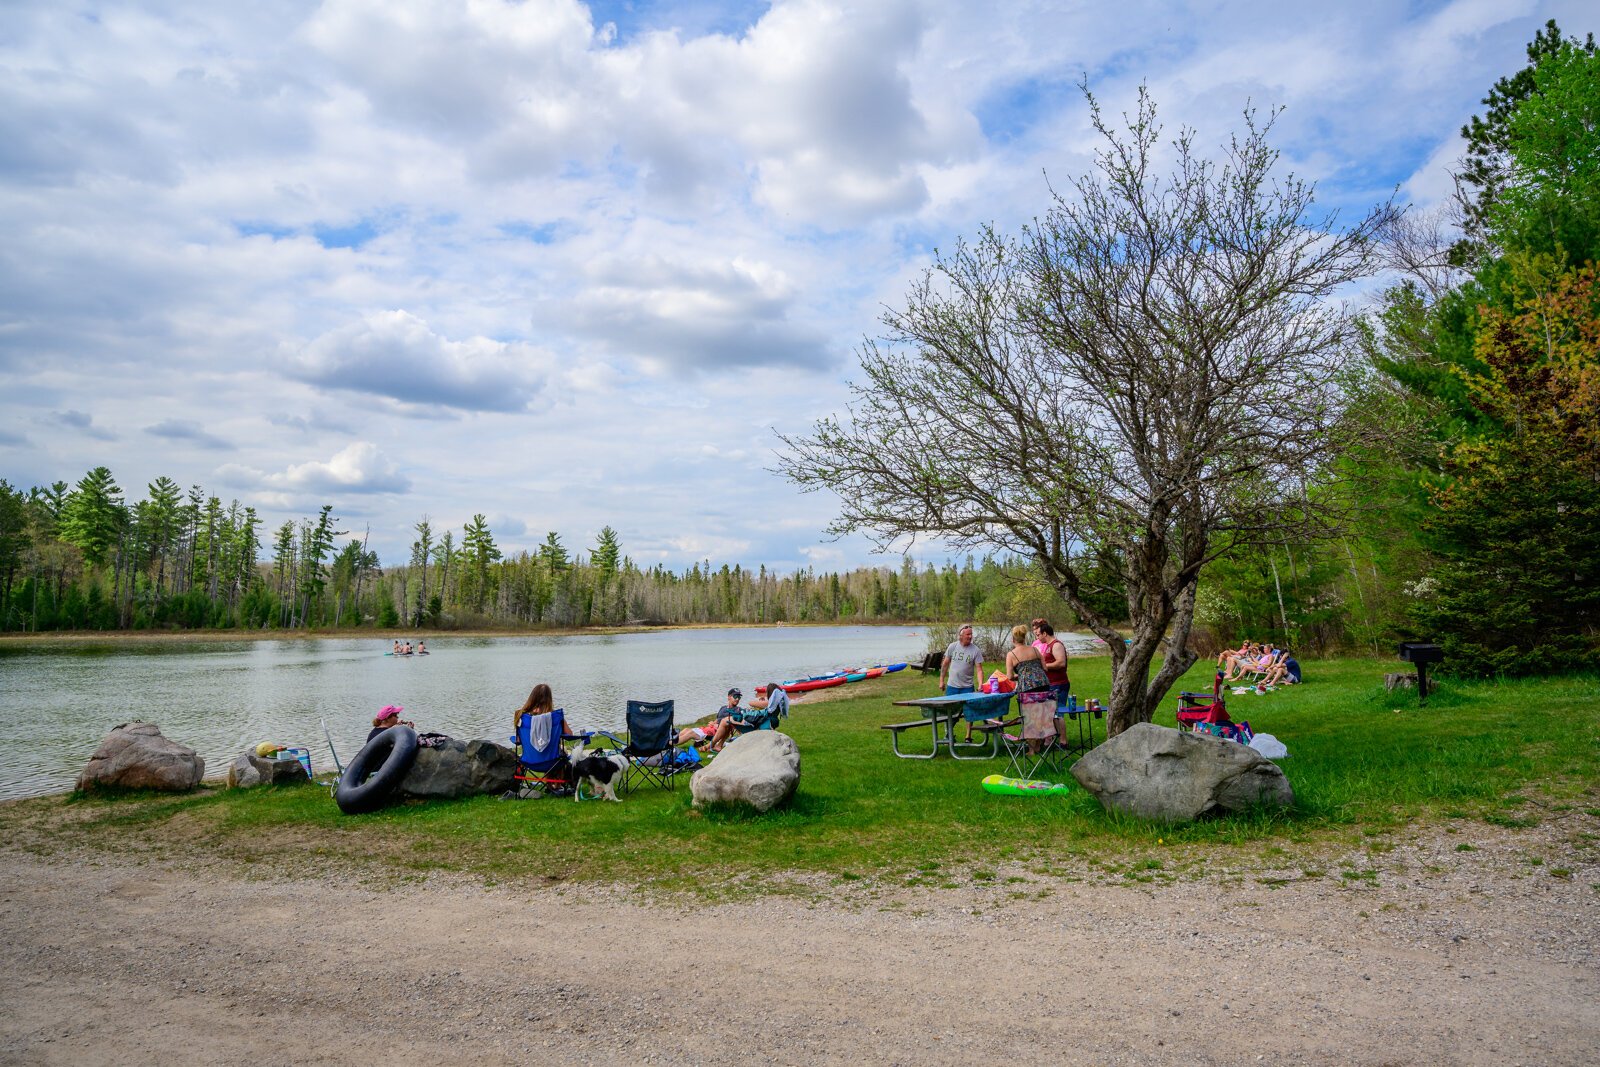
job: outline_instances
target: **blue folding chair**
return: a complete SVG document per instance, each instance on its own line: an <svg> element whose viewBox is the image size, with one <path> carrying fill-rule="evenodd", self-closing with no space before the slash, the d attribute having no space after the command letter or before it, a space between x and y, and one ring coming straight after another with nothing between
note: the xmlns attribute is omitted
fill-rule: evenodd
<svg viewBox="0 0 1600 1067"><path fill-rule="evenodd" d="M586 737L593 735L567 735L563 709L558 708L545 715L524 714L519 720L517 734L512 739L517 747L519 763L514 775L515 787L501 798L522 799L537 796L570 797L574 788L562 743L565 738Z"/></svg>

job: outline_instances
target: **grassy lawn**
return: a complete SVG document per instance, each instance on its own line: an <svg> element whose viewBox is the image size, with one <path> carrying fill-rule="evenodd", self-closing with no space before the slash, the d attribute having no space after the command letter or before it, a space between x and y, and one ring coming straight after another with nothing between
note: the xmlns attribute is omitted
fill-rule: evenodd
<svg viewBox="0 0 1600 1067"><path fill-rule="evenodd" d="M1376 837L1414 820L1474 820L1502 826L1530 826L1554 811L1581 811L1600 824L1600 682L1592 678L1443 684L1420 711L1414 693L1390 696L1380 684L1392 661L1340 660L1307 664L1308 684L1268 694L1229 697L1230 713L1289 746L1283 766L1297 794L1292 814L1225 818L1172 829L1111 816L1076 786L1065 796L1021 798L988 795L977 783L1004 763L896 760L880 724L912 717L889 701L934 693L933 680L908 671L854 686L845 698L816 704L797 701L788 728L803 753L803 779L792 806L766 815L692 809L687 787L639 790L619 805L552 800L412 802L366 816L343 817L322 788L203 790L191 796L55 797L0 805L0 826L14 846L55 854L83 848L189 853L240 863L351 866L401 878L434 870L464 871L492 881L615 880L709 893L738 892L794 871L846 883L862 879L983 880L1004 864L1020 864L1047 873L1066 856L1138 870L1163 868L1162 854L1186 857L1179 867L1220 855L1254 855ZM1075 692L1107 697L1110 661L1084 658L1072 664ZM1210 666L1201 664L1185 680L1183 688L1209 688ZM1171 699L1157 722L1173 725Z"/></svg>

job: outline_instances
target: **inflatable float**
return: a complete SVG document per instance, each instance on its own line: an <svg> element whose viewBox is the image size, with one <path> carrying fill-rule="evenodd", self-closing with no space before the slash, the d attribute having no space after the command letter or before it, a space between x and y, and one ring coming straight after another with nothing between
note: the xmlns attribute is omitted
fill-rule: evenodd
<svg viewBox="0 0 1600 1067"><path fill-rule="evenodd" d="M365 744L344 771L334 791L334 799L344 814L358 814L374 811L386 802L414 763L419 746L417 734L408 726L398 725L384 730Z"/></svg>
<svg viewBox="0 0 1600 1067"><path fill-rule="evenodd" d="M1055 795L1071 792L1071 787L1065 784L1011 778L993 774L984 778L981 783L984 790L990 793L1001 795L1022 796Z"/></svg>

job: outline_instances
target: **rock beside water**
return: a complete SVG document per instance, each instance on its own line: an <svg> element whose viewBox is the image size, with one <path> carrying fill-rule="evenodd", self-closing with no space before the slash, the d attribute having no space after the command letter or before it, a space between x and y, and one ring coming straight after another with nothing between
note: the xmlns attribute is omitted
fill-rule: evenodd
<svg viewBox="0 0 1600 1067"><path fill-rule="evenodd" d="M156 723L130 722L114 728L91 757L77 780L77 789L111 788L144 789L178 792L191 790L199 784L204 774L205 762L194 750L164 737Z"/></svg>
<svg viewBox="0 0 1600 1067"><path fill-rule="evenodd" d="M398 792L403 795L420 798L454 798L481 794L500 795L513 788L518 759L515 750L486 740L462 741L447 737L439 747L420 747L413 765L399 783Z"/></svg>
<svg viewBox="0 0 1600 1067"><path fill-rule="evenodd" d="M229 766L227 774L227 783L230 788L246 788L262 785L298 784L310 781L302 764L297 760L264 759L246 751L237 757Z"/></svg>

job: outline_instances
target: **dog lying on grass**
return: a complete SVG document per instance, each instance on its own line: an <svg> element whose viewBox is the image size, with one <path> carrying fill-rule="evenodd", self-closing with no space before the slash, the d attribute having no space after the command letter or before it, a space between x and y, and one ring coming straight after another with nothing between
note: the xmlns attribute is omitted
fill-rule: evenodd
<svg viewBox="0 0 1600 1067"><path fill-rule="evenodd" d="M579 785L587 781L593 793L605 799L620 802L615 789L616 783L628 767L628 758L618 753L586 755L584 742L580 742L569 756L575 783ZM581 799L581 790L574 789L574 800Z"/></svg>

